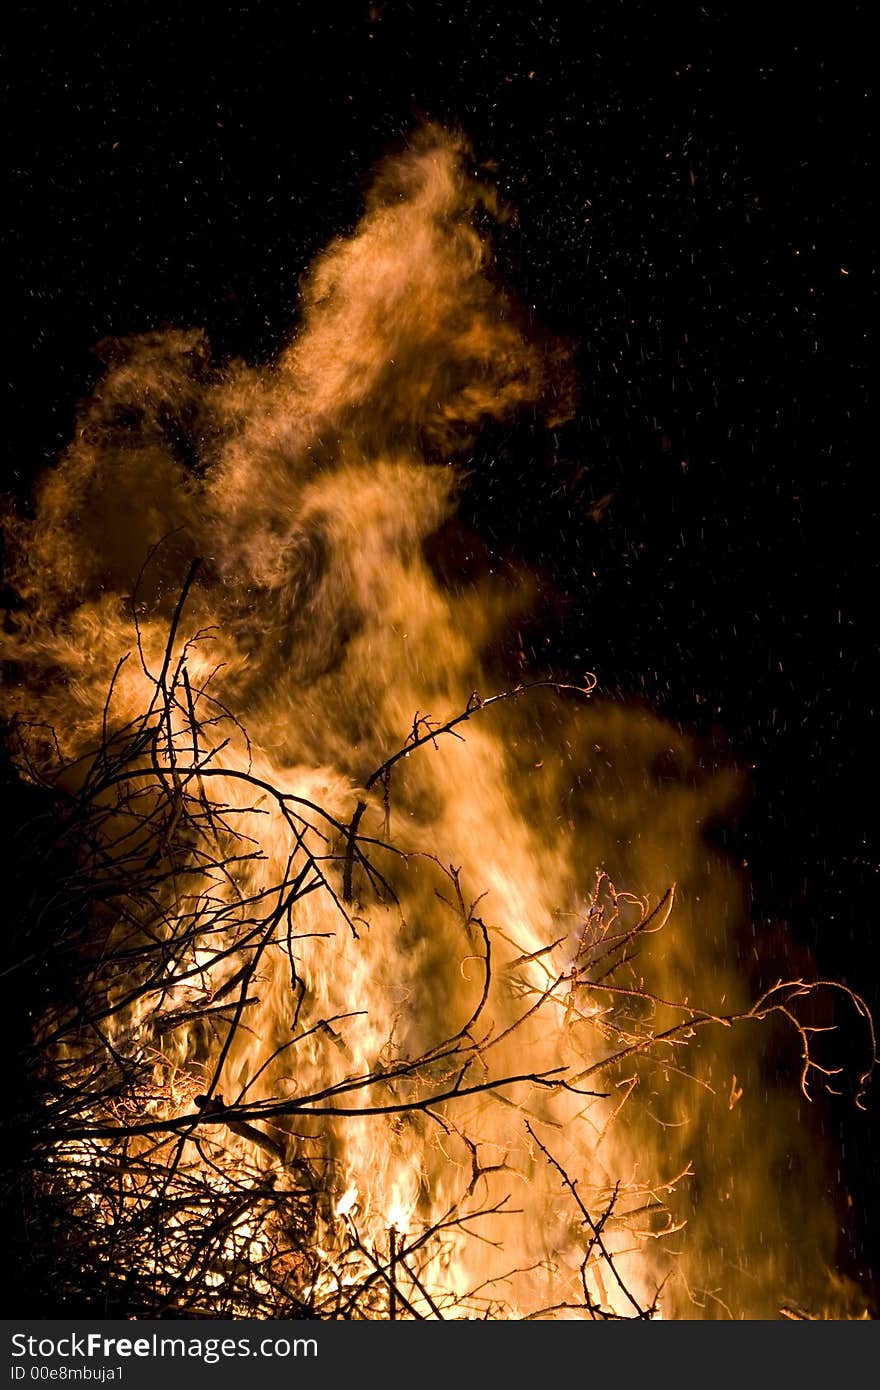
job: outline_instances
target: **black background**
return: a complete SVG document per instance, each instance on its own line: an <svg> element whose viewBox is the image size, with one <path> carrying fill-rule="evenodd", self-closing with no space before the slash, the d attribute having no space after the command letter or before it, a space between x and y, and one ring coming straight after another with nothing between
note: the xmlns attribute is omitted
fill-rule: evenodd
<svg viewBox="0 0 880 1390"><path fill-rule="evenodd" d="M877 291L872 46L866 4L810 7L625 3L270 3L191 5L11 6L5 86L12 189L7 228L7 313L12 348L5 413L10 450L2 487L19 500L69 437L75 405L96 380L98 340L165 325L205 325L218 353L268 357L291 331L298 281L317 249L356 223L370 166L426 116L463 127L520 217L499 238L500 275L539 321L576 342L582 393L577 419L551 438L527 425L481 441L464 517L493 568L526 563L542 574L547 613L527 636L535 666L598 673L604 690L647 702L697 736L708 759L732 757L751 769L752 791L738 824L717 830L733 854L750 864L755 930L787 934L793 956L858 988L879 1011L873 673L876 521L868 387ZM833 1113L856 1215L841 1258L869 1282L880 1267L879 1094L866 1118L844 1101Z"/></svg>

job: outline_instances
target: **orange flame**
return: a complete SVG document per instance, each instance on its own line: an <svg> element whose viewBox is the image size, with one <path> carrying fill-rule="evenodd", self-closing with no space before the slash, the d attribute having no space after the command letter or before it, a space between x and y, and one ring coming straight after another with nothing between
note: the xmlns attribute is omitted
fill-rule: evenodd
<svg viewBox="0 0 880 1390"><path fill-rule="evenodd" d="M53 727L58 746L35 733L28 746L37 767L67 763L66 786L87 778L101 729L121 730L152 701L189 560L201 557L176 640L202 728L213 723L223 759L212 764L208 745L192 754L222 824L260 852L232 866L214 901L253 901L313 855L331 888L297 900L287 941L273 937L248 988L243 1025L231 1031L223 1006L246 956L203 941L168 958L168 985L157 1013L136 1000L116 1021L116 1046L155 1048L155 1089L135 1118L192 1116L205 1079L222 1062L215 1092L201 1103L219 1186L235 1168L270 1175L281 1191L319 1155L326 1191L310 1237L323 1262L317 1271L287 1271L305 1302L357 1284L394 1230L393 1306L422 1316L656 1314L661 1280L663 1316L775 1316L782 1298L824 1299L836 1228L795 1100L767 1085L752 1031L715 1028L704 1046L703 1009L727 1017L750 1008L734 941L744 911L738 875L700 833L739 793L734 775L704 775L687 740L645 710L545 695L479 713L459 737L428 739L367 794L364 783L415 727L415 742L487 689L484 658L522 600L498 586L451 592L436 580L424 544L453 512L469 449L482 425L536 407L552 425L573 409L570 368L562 348L530 342L495 279L483 219L500 214L493 191L469 172L465 141L430 127L378 173L360 226L321 255L302 293L300 331L273 366L213 365L202 333L166 332L106 346L107 374L83 412L69 452L41 485L34 522L11 524L16 586L25 603L6 648L21 675L5 689L6 710ZM375 852L393 895L378 902L368 874L339 838L322 843L313 828L294 849L286 806L252 792L257 783L322 807L336 824L394 844L403 856ZM244 1216L228 1238L260 1264L267 1234ZM481 1033L462 1077L449 1070L442 1043ZM71 1138L59 1162L93 1164L95 1149ZM272 1107L305 1096L321 1098L292 1116ZM181 922L205 887L178 891ZM135 619L140 651L117 669ZM354 933L339 917L348 873ZM168 735L172 750L192 735L184 717ZM184 1163L209 1172L190 1137ZM446 1099L408 1111L412 1098L450 1093ZM671 927L661 928L675 883L678 901ZM602 870L640 896L617 895ZM237 1120L224 1109L236 1098L249 1109ZM620 972L597 984L603 958ZM420 1232L439 1234L419 1253Z"/></svg>

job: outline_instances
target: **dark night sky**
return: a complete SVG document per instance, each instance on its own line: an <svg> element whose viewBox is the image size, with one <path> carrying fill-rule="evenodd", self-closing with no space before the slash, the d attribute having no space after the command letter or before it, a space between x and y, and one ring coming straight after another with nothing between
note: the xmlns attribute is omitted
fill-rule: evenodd
<svg viewBox="0 0 880 1390"><path fill-rule="evenodd" d="M2 486L20 497L69 436L75 404L96 379L96 341L165 324L205 325L219 354L268 355L290 331L298 279L319 247L356 222L370 165L424 115L463 126L520 216L498 241L502 277L540 322L577 342L583 396L576 420L552 441L523 427L483 444L464 512L493 566L526 562L540 571L554 618L534 659L555 669L596 669L604 689L645 700L696 733L708 752L754 767L751 800L726 842L752 868L755 923L784 922L826 970L863 992L880 1012L873 903L878 869L874 810L865 794L874 761L875 506L869 462L868 381L877 294L873 65L867 5L843 3L814 14L781 6L769 31L766 5L609 3L390 3L14 6L21 33L6 46L12 193L7 242L12 348L6 416L11 447ZM877 1094L872 1119L839 1112L861 1226L852 1264L880 1268Z"/></svg>

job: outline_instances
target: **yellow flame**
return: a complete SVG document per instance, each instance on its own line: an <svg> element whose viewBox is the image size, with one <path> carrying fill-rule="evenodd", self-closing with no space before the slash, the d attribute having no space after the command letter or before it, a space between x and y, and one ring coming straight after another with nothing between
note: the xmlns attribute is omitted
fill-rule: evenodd
<svg viewBox="0 0 880 1390"><path fill-rule="evenodd" d="M356 1186L350 1186L337 1203L335 1209L337 1217L343 1218L352 1213L356 1205L358 1197L358 1190Z"/></svg>

